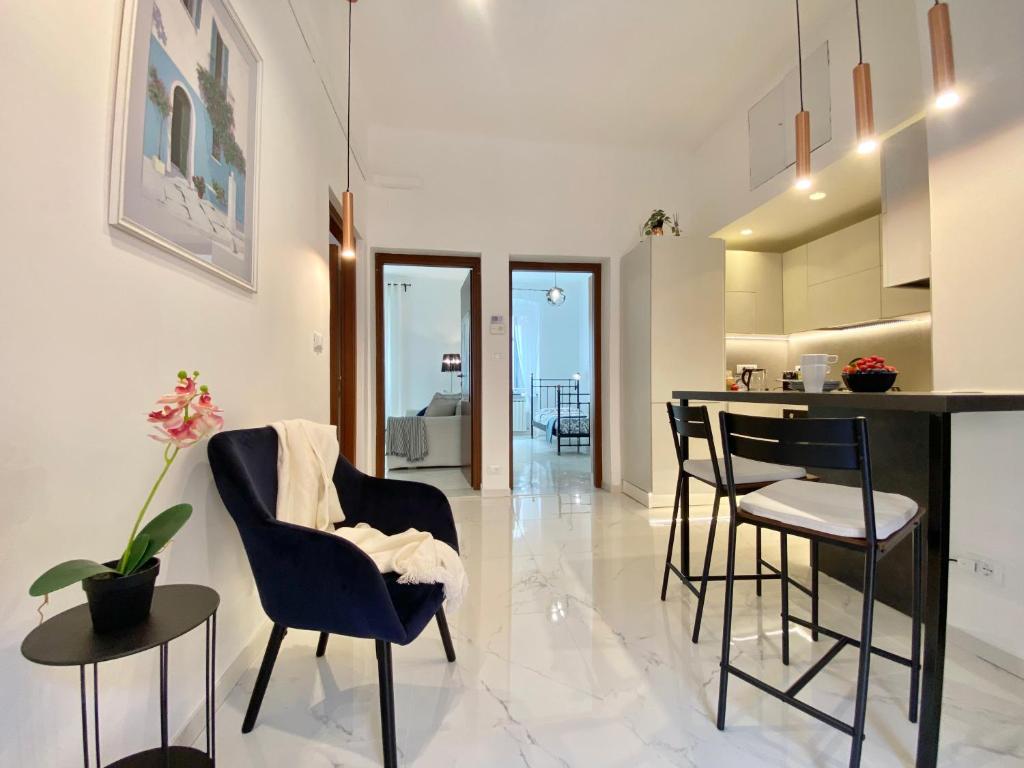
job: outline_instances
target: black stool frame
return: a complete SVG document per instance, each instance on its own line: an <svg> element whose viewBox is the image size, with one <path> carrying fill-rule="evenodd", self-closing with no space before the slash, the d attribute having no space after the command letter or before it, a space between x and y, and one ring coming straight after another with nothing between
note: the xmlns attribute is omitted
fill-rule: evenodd
<svg viewBox="0 0 1024 768"><path fill-rule="evenodd" d="M708 582L726 581L727 576L709 574L721 498L728 493L728 488L721 475L707 406L683 406L670 402L666 406L678 463L678 471L670 530L660 599L665 602L670 572L675 574L680 580L698 599L692 638L693 643L698 643ZM689 438L706 440L716 481L712 516L701 575L690 574L690 522L689 481L691 477L700 482L710 485L706 480L686 472L683 465L689 458ZM756 580L756 594L761 597L763 580L784 579L811 598L812 614L816 623L818 612L818 568L817 545L812 543L812 584L810 588L788 577L785 558L787 548L785 532L781 534L782 569L763 559L761 526L756 526L756 574L734 575L735 580ZM680 519L681 568L676 566L672 561L677 519ZM773 481L738 485L738 493L748 493L770 485Z"/></svg>
<svg viewBox="0 0 1024 768"><path fill-rule="evenodd" d="M881 541L876 538L874 501L866 419L774 419L722 413L720 418L732 520L729 531L725 608L717 728L724 731L729 674L737 677L852 737L849 767L856 768L860 765L865 726L870 657L872 653L910 668L909 720L917 722L919 692L923 570L922 509L898 531ZM865 562L861 636L857 639L819 625L816 612L810 621L789 614L787 578L782 579L782 664L789 665L789 625L790 621L833 639L837 642L785 691L770 685L729 664L737 527L746 522L783 533L782 572L787 572L785 537L787 533L865 552ZM854 470L860 471L866 536L862 539L841 537L773 521L742 511L737 503L732 460L734 455L756 460L805 465L820 468ZM912 534L914 560L911 657L907 659L872 645L874 590L878 562L904 538ZM853 724L848 724L795 697L846 645L860 649Z"/></svg>

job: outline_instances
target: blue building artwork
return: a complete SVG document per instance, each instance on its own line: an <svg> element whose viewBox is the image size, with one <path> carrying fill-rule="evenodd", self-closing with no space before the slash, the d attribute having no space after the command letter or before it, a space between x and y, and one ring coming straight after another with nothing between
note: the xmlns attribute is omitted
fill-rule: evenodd
<svg viewBox="0 0 1024 768"><path fill-rule="evenodd" d="M123 128L123 155L113 154L111 222L180 256L208 268L246 288L256 288L254 203L260 59L226 0L139 0L124 25L130 38L133 50L121 60L130 62L130 75L120 99Z"/></svg>

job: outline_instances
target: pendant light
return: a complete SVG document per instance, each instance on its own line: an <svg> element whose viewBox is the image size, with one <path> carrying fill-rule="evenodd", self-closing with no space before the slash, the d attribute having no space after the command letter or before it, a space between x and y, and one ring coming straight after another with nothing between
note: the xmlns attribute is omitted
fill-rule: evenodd
<svg viewBox="0 0 1024 768"><path fill-rule="evenodd" d="M566 297L565 290L558 286L558 276L556 272L555 277L555 284L546 292L546 296L548 303L556 307L564 304Z"/></svg>
<svg viewBox="0 0 1024 768"><path fill-rule="evenodd" d="M801 111L796 115L795 122L796 146L796 177L795 188L805 190L812 186L811 173L811 141L810 114L804 107L804 96L802 58L802 45L800 19L800 0L796 0L797 39L798 45L798 63L800 102Z"/></svg>
<svg viewBox="0 0 1024 768"><path fill-rule="evenodd" d="M940 109L948 109L957 105L960 100L956 87L956 81L949 10L947 3L936 0L935 4L928 12L928 22L930 37L935 102L935 106Z"/></svg>
<svg viewBox="0 0 1024 768"><path fill-rule="evenodd" d="M874 123L873 104L870 64L864 62L863 55L861 24L859 6L859 0L855 0L859 62L853 70L855 114L856 118L857 149L860 154L868 154L874 151L878 146Z"/></svg>
<svg viewBox="0 0 1024 768"><path fill-rule="evenodd" d="M346 138L347 142L346 159L346 190L342 196L342 232L341 257L347 259L354 259L356 255L356 241L354 231L354 196L350 189L351 183L351 90L352 10L356 0L348 0L349 5L348 38L347 106Z"/></svg>

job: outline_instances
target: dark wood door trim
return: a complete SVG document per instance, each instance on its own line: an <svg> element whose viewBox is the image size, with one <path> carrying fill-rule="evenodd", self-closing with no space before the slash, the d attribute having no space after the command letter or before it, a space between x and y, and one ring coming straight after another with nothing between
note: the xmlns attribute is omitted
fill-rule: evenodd
<svg viewBox="0 0 1024 768"><path fill-rule="evenodd" d="M339 427L340 451L352 464L356 462L357 421L357 284L355 259L341 259L340 248L332 245L329 249L330 330L329 336L330 354L330 423ZM340 242L342 235L342 218L333 205L329 205L329 232Z"/></svg>
<svg viewBox="0 0 1024 768"><path fill-rule="evenodd" d="M379 253L375 257L374 297L375 311L376 447L376 475L383 478L385 469L384 441L385 423L385 383L384 286L383 273L385 265L410 265L469 269L471 276L471 299L473 319L471 337L472 362L470 376L472 435L472 447L471 484L474 490L480 490L482 482L482 425L483 421L482 356L482 286L480 257L469 256Z"/></svg>
<svg viewBox="0 0 1024 768"><path fill-rule="evenodd" d="M603 487L603 420L602 381L604 370L601 352L602 340L602 264L598 262L554 262L510 261L509 268L508 374L509 388L508 398L509 416L508 440L509 444L509 478L510 488L514 488L513 445L512 422L513 411L512 390L512 289L513 273L517 271L567 272L588 273L592 275L593 323L592 333L594 370L593 392L594 414L591 432L592 452L592 471L595 488Z"/></svg>

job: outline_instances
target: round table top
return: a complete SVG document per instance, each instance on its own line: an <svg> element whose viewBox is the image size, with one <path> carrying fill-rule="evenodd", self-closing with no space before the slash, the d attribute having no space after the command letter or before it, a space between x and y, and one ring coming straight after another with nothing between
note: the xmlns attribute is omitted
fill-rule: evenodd
<svg viewBox="0 0 1024 768"><path fill-rule="evenodd" d="M162 645L188 632L206 621L218 609L220 598L215 590L201 585L168 585L155 588L150 616L144 622L119 632L99 635L93 631L88 605L83 604L55 616L34 629L24 640L21 647L23 656L34 663L53 666L77 666L104 662L136 654Z"/></svg>

